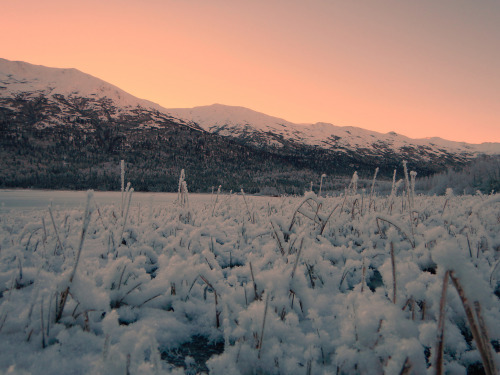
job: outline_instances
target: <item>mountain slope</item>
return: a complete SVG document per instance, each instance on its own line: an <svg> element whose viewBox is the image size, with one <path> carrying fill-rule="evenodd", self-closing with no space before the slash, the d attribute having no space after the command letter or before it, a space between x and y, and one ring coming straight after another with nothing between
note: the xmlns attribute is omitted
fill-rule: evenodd
<svg viewBox="0 0 500 375"><path fill-rule="evenodd" d="M448 141L440 138L418 139L412 139L394 132L384 134L355 127L342 127L326 123L306 124L295 124L282 119L270 116L241 107L235 107L216 104L209 106L204 106L187 109L169 109L168 112L174 116L197 124L205 130L222 135L248 140L251 133L261 143L266 134L270 136L268 144L280 147L280 143L276 141L276 136L298 143L338 151L355 151L360 149L373 155L379 154L381 149L389 152L402 153L409 148L420 149L423 154L438 156L443 153L454 153L459 155L471 157L478 154L500 154L500 143L467 144L469 143Z"/></svg>
<svg viewBox="0 0 500 375"><path fill-rule="evenodd" d="M339 127L329 124L299 125L241 107L216 105L186 109L166 109L154 103L137 98L112 85L75 69L58 69L0 59L0 156L3 162L0 166L0 187L88 188L117 189L119 159L125 159L128 164L128 177L137 190L176 190L180 168L186 169L191 190L206 191L213 186L223 185L227 189L239 190L242 186L248 192L269 191L295 193L303 191L318 175L341 176L351 175L356 170L363 176L371 175L376 167L380 168L380 176L391 176L394 169L401 168L401 160L407 160L411 169L424 176L463 164L481 152L500 153L500 144L469 145L437 139L415 140L393 133L382 134L351 127ZM336 187L340 181L331 178L323 183L326 189Z"/></svg>
<svg viewBox="0 0 500 375"><path fill-rule="evenodd" d="M106 97L114 102L117 107L134 107L141 106L145 108L151 108L160 110L164 109L157 104L146 100L136 98L121 89L102 80L72 68L70 69L53 68L16 61L11 61L0 58L0 96L13 96L24 93L29 92L52 96L57 94L67 96L75 96L91 98L101 98Z"/></svg>

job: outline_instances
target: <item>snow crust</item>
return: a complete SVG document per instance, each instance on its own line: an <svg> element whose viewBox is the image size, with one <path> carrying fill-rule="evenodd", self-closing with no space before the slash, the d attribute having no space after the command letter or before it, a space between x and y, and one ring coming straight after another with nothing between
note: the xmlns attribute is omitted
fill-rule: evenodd
<svg viewBox="0 0 500 375"><path fill-rule="evenodd" d="M0 208L0 368L4 373L21 374L161 374L229 373L234 374L311 374L340 373L400 374L405 365L415 374L435 373L439 309L444 273L450 269L459 280L469 301L479 303L491 346L500 340L500 257L499 196L415 196L411 191L395 192L388 197L366 195L352 187L338 197L320 197L311 191L301 197L255 197L239 194L190 195L188 199L179 199L176 194L136 202L130 189L124 200L131 198L130 210L108 192L109 203L95 194L87 210L79 203L74 207L52 206L53 222L48 208ZM467 368L481 362L459 295L450 282L445 303L444 370L453 373L466 373ZM91 214L75 279L71 280L86 211ZM70 292L60 319L55 318L65 288ZM498 367L500 355L491 347Z"/></svg>

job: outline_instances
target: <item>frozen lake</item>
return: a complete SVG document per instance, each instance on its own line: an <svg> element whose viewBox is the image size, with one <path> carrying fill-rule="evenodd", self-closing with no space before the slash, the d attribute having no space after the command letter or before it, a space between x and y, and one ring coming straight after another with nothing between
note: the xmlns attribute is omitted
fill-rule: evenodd
<svg viewBox="0 0 500 375"><path fill-rule="evenodd" d="M0 191L0 207L7 210L14 209L23 209L27 210L44 208L51 204L56 207L61 208L74 208L83 207L86 202L86 191L67 191L45 190L24 190L14 189L10 190L6 189ZM134 192L132 198L132 204L159 204L173 202L177 197L177 193L154 193ZM95 202L99 205L114 204L119 205L121 201L121 192L107 192L95 191L94 196ZM190 194L189 200L210 200L211 194Z"/></svg>
<svg viewBox="0 0 500 375"><path fill-rule="evenodd" d="M86 191L69 191L47 190L13 189L0 189L0 209L5 210L21 210L42 209L47 207L51 204L57 208L77 208L84 207L86 200ZM159 205L174 202L177 198L177 193L134 192L132 198L132 206L140 205L144 207L151 205ZM99 205L106 205L111 204L120 205L121 199L121 192L110 192L94 191L94 201ZM193 203L209 203L211 199L215 199L215 194L200 194L189 194L189 201ZM258 199L267 201L280 198L260 196L248 196L248 198L254 200ZM227 193L220 196L228 197Z"/></svg>

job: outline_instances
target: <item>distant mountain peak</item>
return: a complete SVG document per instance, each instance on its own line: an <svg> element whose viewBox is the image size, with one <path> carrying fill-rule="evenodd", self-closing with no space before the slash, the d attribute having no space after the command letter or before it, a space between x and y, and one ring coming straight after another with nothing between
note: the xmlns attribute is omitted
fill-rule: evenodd
<svg viewBox="0 0 500 375"><path fill-rule="evenodd" d="M38 93L48 95L53 95L58 94L68 96L95 97L105 97L114 101L118 106L129 107L135 107L140 106L146 108L153 108L159 110L165 111L165 109L155 103L145 100L137 98L117 87L100 79L73 68L54 68L37 65L19 61L10 61L0 57L0 95L4 96L27 92Z"/></svg>
<svg viewBox="0 0 500 375"><path fill-rule="evenodd" d="M444 151L464 155L472 156L478 154L500 154L500 143L494 143L477 145L451 141L436 137L425 139L412 139L392 131L385 134L356 127L348 126L337 126L329 123L319 122L312 124L297 124L242 107L215 104L208 106L203 106L185 109L167 109L172 116L196 123L205 130L232 137L249 139L249 132L257 133L260 143L264 133L273 135L280 138L307 145L345 152L354 152L361 148L378 154L382 145L393 152L399 152L403 149L413 148L419 150L425 148L430 157L438 157Z"/></svg>
<svg viewBox="0 0 500 375"><path fill-rule="evenodd" d="M146 120L142 118L140 122L142 127L159 127L158 123L167 120L211 133L232 138L239 142L263 148L284 149L307 147L320 148L329 152L377 158L382 160L390 155L399 155L429 162L450 156L461 160L481 154L500 154L500 143L486 143L479 145L450 141L435 137L424 139L412 139L392 131L385 134L350 126L339 126L323 122L312 124L298 124L243 107L224 105L219 103L191 108L178 108L166 109L152 102L137 98L109 83L73 68L50 68L18 61L0 60L0 98L13 97L17 95L27 95L32 98L41 95L51 99L57 104L59 95L69 98L83 98L85 102L91 102L101 107L99 115L102 119L111 118L117 120L123 115L136 116L130 112L140 108L151 111ZM64 124L66 118L73 118L63 114L74 111L70 108L67 112L60 110L56 124ZM113 112L106 111L99 102L105 99L112 103ZM50 118L43 121L50 122ZM153 114L155 110L159 115Z"/></svg>

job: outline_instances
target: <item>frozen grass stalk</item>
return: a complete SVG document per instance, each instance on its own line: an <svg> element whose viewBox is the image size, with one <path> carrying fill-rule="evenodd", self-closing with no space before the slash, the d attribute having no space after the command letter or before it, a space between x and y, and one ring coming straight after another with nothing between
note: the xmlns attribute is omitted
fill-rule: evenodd
<svg viewBox="0 0 500 375"><path fill-rule="evenodd" d="M127 191L128 191L126 198L128 200L127 207L125 213L124 219L123 220L123 224L121 232L119 239L119 245L120 245L123 239L123 235L126 225L129 211L132 194L134 191L134 189L132 188L128 189L130 182L127 187Z"/></svg>
<svg viewBox="0 0 500 375"><path fill-rule="evenodd" d="M484 325L482 330L479 329L476 319L479 320L475 315L470 303L464 291L460 281L453 271L450 271L450 277L459 295L467 317L473 337L482 359L484 368L486 375L498 375L492 353L491 349L492 349L487 337L480 331L484 331L486 334L486 328ZM477 301L476 313L480 308L479 304Z"/></svg>
<svg viewBox="0 0 500 375"><path fill-rule="evenodd" d="M253 221L252 216L249 209L248 202L247 202L245 194L243 189L242 187L241 191L247 211L249 218L249 220L253 223L254 223L254 219Z"/></svg>
<svg viewBox="0 0 500 375"><path fill-rule="evenodd" d="M325 176L327 175L323 173L321 176L320 181L320 185L319 192L318 196L321 197L322 190L322 186L323 178L327 177Z"/></svg>
<svg viewBox="0 0 500 375"><path fill-rule="evenodd" d="M221 185L219 185L217 192L216 197L213 208L212 212L212 216L214 216L215 211L217 203L218 203L219 196L221 191Z"/></svg>
<svg viewBox="0 0 500 375"><path fill-rule="evenodd" d="M391 240L390 246L391 264L392 268L393 280L393 303L396 304L397 283L396 274L395 256L394 253L394 244Z"/></svg>
<svg viewBox="0 0 500 375"><path fill-rule="evenodd" d="M219 328L220 326L220 316L221 312L219 311L218 300L218 294L216 290L213 286L204 276L200 275L198 276L206 283L209 288L211 288L214 294L215 302L215 310L216 324L216 328Z"/></svg>
<svg viewBox="0 0 500 375"><path fill-rule="evenodd" d="M269 294L267 294L266 299L264 312L262 325L259 343L259 348L258 357L260 360L261 356L261 353L263 345L264 333L265 325L267 314L269 298Z"/></svg>
<svg viewBox="0 0 500 375"><path fill-rule="evenodd" d="M120 164L121 170L121 215L123 218L124 206L124 199L125 181L125 164L124 160L121 160Z"/></svg>
<svg viewBox="0 0 500 375"><path fill-rule="evenodd" d="M374 204L373 198L374 194L374 190L376 179L379 169L379 167L378 166L375 170L375 171L372 183L369 200L369 212L370 212L372 205L373 204ZM394 186L394 182L393 180L393 184Z"/></svg>
<svg viewBox="0 0 500 375"><path fill-rule="evenodd" d="M446 271L443 280L442 291L440 300L439 313L438 330L437 337L436 362L435 367L436 371L436 375L443 375L443 364L444 342L445 316L445 311L446 297L449 275L449 271Z"/></svg>
<svg viewBox="0 0 500 375"><path fill-rule="evenodd" d="M80 258L86 233L90 222L91 211L90 204L91 200L93 196L93 191L87 191L87 202L83 220L82 230L78 249L75 260L74 266L70 275L67 287L61 294L56 314L56 323L61 319L64 308L69 292L71 285L73 281Z"/></svg>
<svg viewBox="0 0 500 375"><path fill-rule="evenodd" d="M60 239L60 238L55 221L52 210L52 206L50 204L48 208L50 215L51 219L55 232L58 244L62 252L64 253L64 248ZM57 253L57 245L56 248L54 251L54 255L58 254Z"/></svg>

